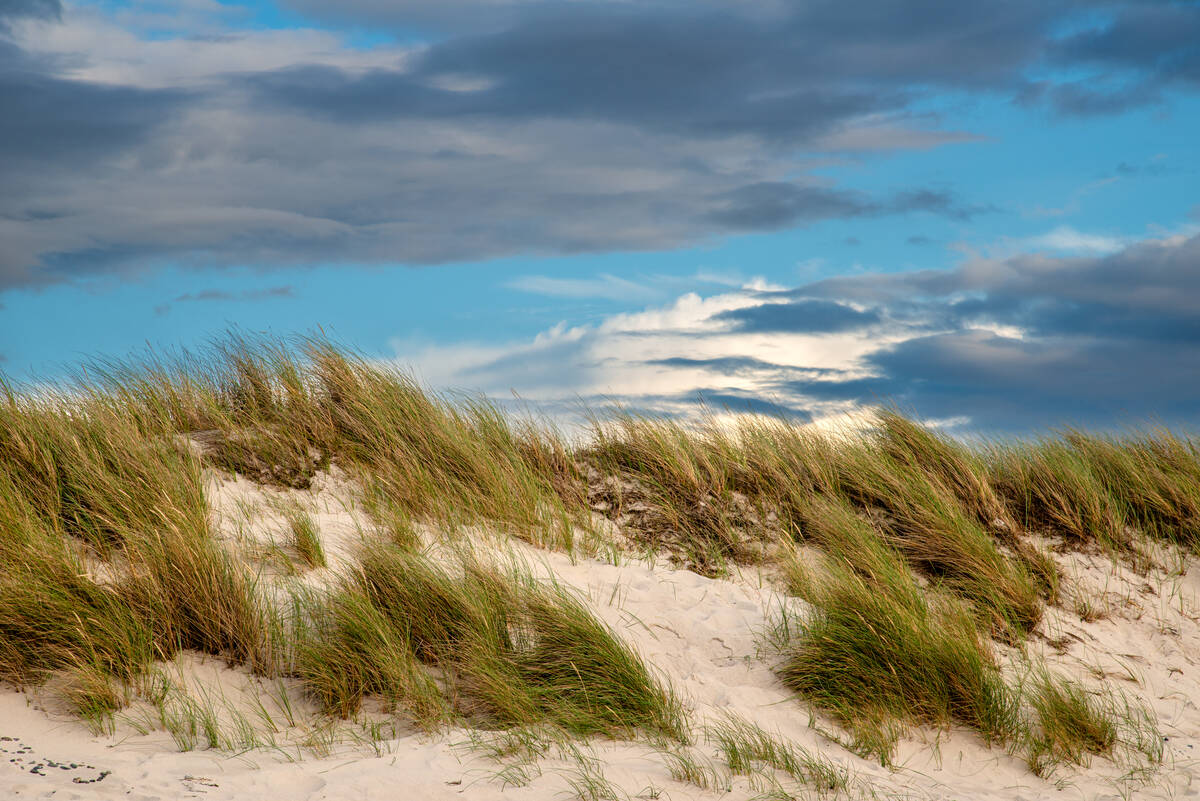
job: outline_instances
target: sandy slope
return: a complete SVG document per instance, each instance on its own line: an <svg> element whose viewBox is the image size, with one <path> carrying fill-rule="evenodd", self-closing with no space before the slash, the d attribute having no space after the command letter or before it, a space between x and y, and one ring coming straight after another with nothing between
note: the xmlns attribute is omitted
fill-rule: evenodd
<svg viewBox="0 0 1200 801"><path fill-rule="evenodd" d="M887 798L1027 799L1200 798L1200 567L1192 564L1145 577L1096 557L1062 556L1062 565L1105 617L1086 624L1070 610L1052 609L1030 649L1075 676L1094 683L1099 676L1152 704L1164 735L1164 765L1145 787L1120 781L1124 768L1097 759L1088 770L1060 772L1051 783L1033 776L1022 761L964 731L928 732L901 743L896 771L860 758L817 732L831 727L810 715L774 678L770 655L759 656L760 632L787 601L756 574L716 580L660 565L579 560L502 541L495 546L513 550L538 572L578 589L604 621L636 647L688 701L698 722L731 710L847 767L854 778L851 796ZM180 753L173 738L158 727L147 733L148 707L135 705L112 736L94 736L81 723L59 711L49 689L35 697L5 690L0 698L0 798L113 799L202 798L334 799L567 798L587 759L629 797L696 798L751 798L763 789L738 778L728 795L673 781L660 754L647 745L598 741L585 746L585 762L555 757L524 767L525 786L506 785L499 765L467 746L461 730L430 738L400 731L372 745L362 728L347 723L327 742L304 727L288 727L269 687L216 661L188 657L165 669L181 683L265 728L264 718L251 711L256 696L281 730L268 735L277 746L235 756L205 749ZM324 477L309 494L266 491L244 481L212 481L210 493L219 530L236 547L261 549L283 541L283 504L301 501L317 521L334 567L349 556L369 522L356 510L341 479ZM290 695L297 723L303 723L307 707L294 691ZM314 570L300 580L317 582L330 574ZM717 752L701 742L696 752L713 756Z"/></svg>

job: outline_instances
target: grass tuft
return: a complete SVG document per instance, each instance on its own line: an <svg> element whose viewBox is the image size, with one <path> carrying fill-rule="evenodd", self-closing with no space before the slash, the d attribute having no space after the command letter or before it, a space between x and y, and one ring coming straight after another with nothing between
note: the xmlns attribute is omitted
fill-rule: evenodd
<svg viewBox="0 0 1200 801"><path fill-rule="evenodd" d="M825 570L809 577L807 596L815 608L809 618L800 621L796 640L780 673L785 684L848 727L860 751L888 762L903 722L938 725L954 722L973 728L989 740L1006 741L1016 727L1016 701L1002 679L972 614L961 603L918 586L900 554L879 539L871 529L846 506L829 503L814 511L812 518L826 521L821 543L831 552Z"/></svg>
<svg viewBox="0 0 1200 801"><path fill-rule="evenodd" d="M1043 670L1035 676L1031 690L1027 694L1034 713L1036 726L1030 742L1029 764L1037 775L1044 775L1054 763L1067 762L1083 765L1087 755L1111 755L1118 738L1118 726L1110 704L1106 704L1102 698L1092 696L1080 685Z"/></svg>
<svg viewBox="0 0 1200 801"><path fill-rule="evenodd" d="M287 517L288 528L290 536L290 543L303 562L310 568L327 567L327 559L322 545L319 531L311 516L302 510L296 509L290 511Z"/></svg>

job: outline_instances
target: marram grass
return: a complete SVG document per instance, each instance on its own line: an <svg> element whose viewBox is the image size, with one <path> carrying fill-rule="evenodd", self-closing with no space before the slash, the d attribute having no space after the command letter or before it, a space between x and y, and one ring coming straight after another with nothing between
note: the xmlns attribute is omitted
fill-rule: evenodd
<svg viewBox="0 0 1200 801"><path fill-rule="evenodd" d="M578 734L650 731L682 741L688 737L680 702L644 662L567 591L469 558L472 526L500 529L541 546L576 551L580 532L599 537L594 515L609 516L632 546L664 551L707 575L770 556L779 540L816 546L825 568L797 576L796 587L816 610L794 638L782 676L800 695L847 726L862 749L884 758L907 725L965 725L994 741L1025 744L1032 764L1068 762L1106 750L1120 711L1057 679L1014 686L1000 679L991 639L1017 645L1039 624L1044 604L1054 602L1063 579L1030 534L1070 547L1135 554L1138 538L1155 538L1193 549L1200 543L1200 451L1195 440L1159 428L1118 436L1069 430L1031 442L960 443L889 409L856 435L829 435L780 419L753 417L695 425L622 413L593 420L589 436L577 443L532 420L514 422L486 399L430 393L401 371L313 338L290 343L231 335L199 354L92 362L62 388L24 393L0 378L0 677L24 687L59 675L71 704L88 720L104 720L154 664L187 649L213 654L268 675L298 677L327 713L350 716L368 697L381 699L427 729L455 721L491 726L555 726ZM383 536L323 590L294 590L289 605L212 536L204 493L205 469L236 472L262 484L302 488L333 464L354 479ZM418 524L433 526L467 543L463 558L447 566L422 554ZM302 562L318 568L327 562L312 519L295 515L288 543Z"/></svg>

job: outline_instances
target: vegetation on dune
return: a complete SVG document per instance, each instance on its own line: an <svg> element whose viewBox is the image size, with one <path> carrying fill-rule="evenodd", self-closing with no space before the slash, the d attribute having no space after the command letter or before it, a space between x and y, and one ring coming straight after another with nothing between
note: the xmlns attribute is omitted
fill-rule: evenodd
<svg viewBox="0 0 1200 801"><path fill-rule="evenodd" d="M463 554L459 573L451 573L419 554L381 545L367 551L348 591L362 596L404 634L415 659L442 669L453 705L467 717L505 725L526 725L546 721L574 734L648 731L680 739L685 736L682 711L670 692L660 687L634 652L606 628L574 597L558 586L542 584L516 570L486 566Z"/></svg>
<svg viewBox="0 0 1200 801"><path fill-rule="evenodd" d="M1065 549L1098 547L1137 558L1139 538L1154 538L1190 548L1200 545L1200 449L1195 441L1161 430L1106 437L1072 430L1037 441L963 444L888 409L854 436L829 435L780 419L753 417L694 425L621 413L592 421L590 438L576 444L534 421L514 422L486 400L437 396L394 368L348 353L319 338L288 344L234 336L215 344L206 354L93 363L63 390L24 394L3 383L0 392L0 678L25 686L61 674L67 699L82 716L99 720L127 701L134 678L184 649L219 655L264 674L297 677L329 715L351 716L368 696L380 698L426 729L455 720L494 726L550 725L575 734L649 732L686 741L681 705L638 657L567 591L473 559L467 535L459 559L441 565L419 550L418 522L461 533L476 525L502 529L538 545L572 550L601 536L595 515L611 518L627 543L661 552L710 576L735 563L771 558L780 543L812 546L823 554L819 568L793 573L793 585L814 610L795 630L781 675L788 686L846 726L861 749L886 759L904 725L957 723L997 742L1022 745L1035 769L1110 751L1121 738L1121 712L1057 677L1016 685L1002 679L991 640L1017 646L1035 628L1063 581L1050 557L1031 542L1034 533ZM325 589L292 589L288 605L211 535L204 493L204 465L275 486L303 488L332 464L351 475L385 536L365 549L349 571L328 571ZM736 759L814 772L752 731L726 726L721 743ZM288 515L288 546L310 568L328 565L318 529L298 508Z"/></svg>
<svg viewBox="0 0 1200 801"><path fill-rule="evenodd" d="M786 684L848 726L860 750L887 760L904 721L940 725L956 722L976 730L989 740L1005 742L1016 727L1014 698L1003 679L969 609L952 597L941 597L918 585L900 553L884 542L846 503L817 502L810 512L815 536L829 555L824 571L796 578L805 597L815 606L814 614L800 622L780 675Z"/></svg>

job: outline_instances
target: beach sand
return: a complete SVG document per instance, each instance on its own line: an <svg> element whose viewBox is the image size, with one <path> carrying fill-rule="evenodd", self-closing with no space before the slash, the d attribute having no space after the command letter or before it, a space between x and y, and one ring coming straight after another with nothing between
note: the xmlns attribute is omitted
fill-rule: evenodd
<svg viewBox="0 0 1200 801"><path fill-rule="evenodd" d="M1144 575L1100 555L1055 553L1072 589L1091 604L1086 623L1070 600L1048 611L1027 649L1051 666L1094 687L1100 679L1152 707L1162 733L1163 764L1152 772L1127 775L1132 767L1095 757L1086 768L1060 768L1048 780L1035 776L1023 760L965 730L914 730L902 739L891 767L857 756L841 744L837 726L816 715L779 682L764 633L783 610L804 615L803 603L780 594L769 577L750 567L730 577L713 578L628 555L612 560L572 558L481 531L477 543L578 591L598 617L633 646L685 701L697 728L732 712L846 769L851 781L843 796L888 799L1176 799L1200 797L1200 566L1165 550L1155 558L1160 567ZM662 753L649 743L592 740L524 762L492 759L478 741L495 735L455 730L423 735L382 714L323 726L293 683L256 678L215 658L186 655L159 671L213 712L230 746L210 750L202 733L181 744L149 704L140 701L118 714L114 733L95 733L57 702L53 684L29 693L0 690L0 798L109 799L418 799L499 798L544 801L584 796L588 777L602 776L621 798L755 798L773 790L760 779L724 778L711 790L674 780ZM371 523L355 508L346 479L322 474L309 492L264 489L247 481L211 475L208 488L215 526L231 548L267 550L283 542L284 510L294 503L306 507L319 529L331 567L306 572L296 579L316 584L328 580L351 555ZM817 793L780 774L774 797L815 797ZM722 767L715 747L699 736L692 752L700 763ZM239 732L248 725L260 747L239 749Z"/></svg>

